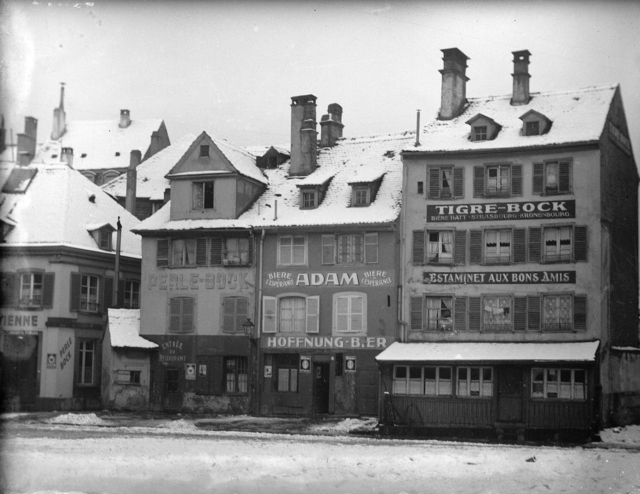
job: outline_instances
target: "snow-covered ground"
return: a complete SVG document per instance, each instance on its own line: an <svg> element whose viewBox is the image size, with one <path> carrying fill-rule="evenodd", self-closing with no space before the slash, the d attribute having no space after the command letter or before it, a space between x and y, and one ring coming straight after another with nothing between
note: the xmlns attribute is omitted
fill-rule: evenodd
<svg viewBox="0 0 640 494"><path fill-rule="evenodd" d="M601 437L611 449L572 447L546 447L485 444L422 440L375 439L351 436L345 431L376 426L372 419L349 419L308 424L308 434L271 434L251 432L208 430L202 427L214 419L155 420L153 427L121 426L112 420L92 414L63 414L36 424L22 424L9 420L12 425L5 430L0 490L6 494L114 493L211 493L284 494L341 493L346 494L383 493L402 494L453 493L467 494L530 493L640 493L640 426L602 431ZM259 421L265 427L281 420L250 417L228 417L219 419L234 424L238 420ZM616 449L616 444L622 446L635 449Z"/></svg>

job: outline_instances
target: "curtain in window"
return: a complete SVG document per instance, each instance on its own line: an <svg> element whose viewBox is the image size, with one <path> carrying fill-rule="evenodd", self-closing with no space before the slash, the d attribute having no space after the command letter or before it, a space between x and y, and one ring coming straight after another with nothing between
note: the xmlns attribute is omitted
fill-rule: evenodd
<svg viewBox="0 0 640 494"><path fill-rule="evenodd" d="M279 303L280 311L280 331L283 332L304 331L306 318L306 303L304 298L300 297L285 297L280 299Z"/></svg>
<svg viewBox="0 0 640 494"><path fill-rule="evenodd" d="M204 209L204 183L193 183L193 209Z"/></svg>
<svg viewBox="0 0 640 494"><path fill-rule="evenodd" d="M511 297L485 297L484 316L484 329L489 330L506 330L511 328Z"/></svg>
<svg viewBox="0 0 640 494"><path fill-rule="evenodd" d="M452 298L427 297L427 330L436 330L450 328L452 324Z"/></svg>

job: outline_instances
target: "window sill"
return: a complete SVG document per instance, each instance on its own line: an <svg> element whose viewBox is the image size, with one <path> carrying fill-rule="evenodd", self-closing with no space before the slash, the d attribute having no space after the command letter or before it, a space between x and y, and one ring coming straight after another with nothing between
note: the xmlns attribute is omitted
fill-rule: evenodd
<svg viewBox="0 0 640 494"><path fill-rule="evenodd" d="M31 311L39 311L44 309L44 307L43 306L25 305L20 305L16 308L18 308L18 310Z"/></svg>

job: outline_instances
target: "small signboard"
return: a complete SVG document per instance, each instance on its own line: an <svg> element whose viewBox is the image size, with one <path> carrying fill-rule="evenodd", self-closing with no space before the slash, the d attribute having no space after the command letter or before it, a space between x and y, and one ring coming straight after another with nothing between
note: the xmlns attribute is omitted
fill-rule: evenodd
<svg viewBox="0 0 640 494"><path fill-rule="evenodd" d="M50 369L55 369L56 367L56 354L54 353L51 353L47 354L47 368Z"/></svg>
<svg viewBox="0 0 640 494"><path fill-rule="evenodd" d="M186 364L185 379L188 380L195 380L196 378L196 364Z"/></svg>
<svg viewBox="0 0 640 494"><path fill-rule="evenodd" d="M300 359L300 371L303 372L310 372L311 370L311 357L309 356L301 356Z"/></svg>
<svg viewBox="0 0 640 494"><path fill-rule="evenodd" d="M267 378L271 378L272 376L272 366L270 365L265 365L264 368L264 377Z"/></svg>
<svg viewBox="0 0 640 494"><path fill-rule="evenodd" d="M201 376L206 376L207 374L207 365L205 364L201 364L199 365L198 374Z"/></svg>
<svg viewBox="0 0 640 494"><path fill-rule="evenodd" d="M345 370L348 372L355 372L356 370L356 357L354 356L346 356L345 359Z"/></svg>

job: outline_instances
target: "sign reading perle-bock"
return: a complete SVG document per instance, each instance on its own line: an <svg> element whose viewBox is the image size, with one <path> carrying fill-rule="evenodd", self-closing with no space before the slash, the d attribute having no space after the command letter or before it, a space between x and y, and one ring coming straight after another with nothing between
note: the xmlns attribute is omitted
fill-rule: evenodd
<svg viewBox="0 0 640 494"><path fill-rule="evenodd" d="M427 205L427 222L454 222L477 221L512 220L523 219L542 219L575 218L575 200L566 200L562 201L546 201L470 204Z"/></svg>

